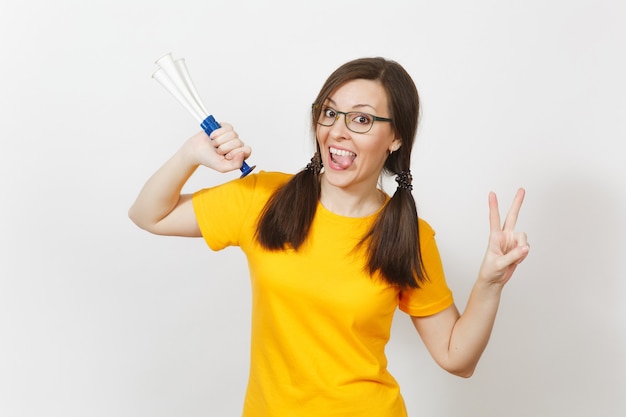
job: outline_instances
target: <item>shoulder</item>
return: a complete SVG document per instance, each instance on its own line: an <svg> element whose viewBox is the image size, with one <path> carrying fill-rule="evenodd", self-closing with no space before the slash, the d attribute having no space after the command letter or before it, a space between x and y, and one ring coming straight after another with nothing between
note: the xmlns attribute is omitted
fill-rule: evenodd
<svg viewBox="0 0 626 417"><path fill-rule="evenodd" d="M194 193L193 198L195 204L208 204L208 203L221 205L232 204L247 206L256 201L265 200L292 177L292 175L279 172L272 172L260 171L241 178L234 179L219 185L199 190Z"/></svg>
<svg viewBox="0 0 626 417"><path fill-rule="evenodd" d="M278 189L288 182L294 175L281 172L276 172L260 171L235 181L240 189L253 192L257 196L262 199L274 193Z"/></svg>
<svg viewBox="0 0 626 417"><path fill-rule="evenodd" d="M220 185L200 190L199 193L205 192L216 189L224 189L233 191L238 190L245 192L249 191L262 192L265 190L272 191L286 183L293 175L280 172L259 171L242 178L237 178Z"/></svg>
<svg viewBox="0 0 626 417"><path fill-rule="evenodd" d="M250 179L256 182L257 186L268 187L278 187L285 184L287 182L293 177L293 174L289 174L281 172L271 171L259 171L259 172L250 176L249 175Z"/></svg>
<svg viewBox="0 0 626 417"><path fill-rule="evenodd" d="M435 234L435 231L429 223L425 220L421 218L418 218L418 220L419 236L421 240L434 238Z"/></svg>

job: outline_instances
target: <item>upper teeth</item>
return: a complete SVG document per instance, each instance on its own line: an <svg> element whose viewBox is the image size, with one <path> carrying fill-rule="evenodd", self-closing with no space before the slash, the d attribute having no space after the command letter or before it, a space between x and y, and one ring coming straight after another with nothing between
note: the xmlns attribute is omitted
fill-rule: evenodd
<svg viewBox="0 0 626 417"><path fill-rule="evenodd" d="M353 152L352 152L345 150L333 148L331 146L330 151L330 153L333 154L341 156L355 156L357 155Z"/></svg>

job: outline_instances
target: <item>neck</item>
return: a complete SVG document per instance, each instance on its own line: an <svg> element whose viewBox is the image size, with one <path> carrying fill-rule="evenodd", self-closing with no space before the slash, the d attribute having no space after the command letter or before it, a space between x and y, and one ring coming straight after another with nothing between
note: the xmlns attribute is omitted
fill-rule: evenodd
<svg viewBox="0 0 626 417"><path fill-rule="evenodd" d="M330 211L336 214L347 217L365 217L373 214L380 209L386 200L385 194L375 186L369 187L365 190L360 190L341 188L329 184L322 179L321 184L321 194L320 201L323 206Z"/></svg>

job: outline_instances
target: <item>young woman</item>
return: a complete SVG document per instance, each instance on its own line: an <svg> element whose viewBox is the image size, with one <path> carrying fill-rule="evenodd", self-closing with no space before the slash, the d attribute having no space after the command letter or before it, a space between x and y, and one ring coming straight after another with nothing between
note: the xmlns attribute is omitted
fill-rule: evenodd
<svg viewBox="0 0 626 417"><path fill-rule="evenodd" d="M408 314L433 358L444 370L463 377L471 376L490 336L503 287L529 252L526 235L514 230L525 192L520 188L502 226L495 194L489 195L490 231L488 248L464 314L459 314L445 280L432 228L418 216L412 194L410 161L419 115L419 97L412 78L398 63L381 58L365 58L347 62L330 75L313 103L311 120L318 150L304 170L294 175L275 172L261 172L189 195L181 195L182 187L200 164L221 172L238 169L251 152L228 123L212 133L210 138L202 132L192 137L146 183L128 214L138 226L155 234L202 237L212 250L238 245L247 256L251 275L253 301L250 373L243 416L362 416L397 417L407 415L398 385L386 368L385 347L396 307ZM379 180L383 174L395 175L398 187L391 198L380 189Z"/></svg>

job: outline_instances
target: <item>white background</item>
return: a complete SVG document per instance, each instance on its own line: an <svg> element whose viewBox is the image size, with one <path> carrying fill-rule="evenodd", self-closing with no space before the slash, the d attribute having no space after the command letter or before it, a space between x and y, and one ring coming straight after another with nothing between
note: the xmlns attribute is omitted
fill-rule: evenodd
<svg viewBox="0 0 626 417"><path fill-rule="evenodd" d="M147 177L199 128L196 122L151 76L155 60L167 52L185 59L202 98L218 120L231 122L254 150L250 161L261 169L294 172L306 165L312 153L308 123L309 106L326 77L335 67L353 58L378 55L397 60L413 75L422 97L423 115L413 160L414 190L421 215L435 227L448 279L462 310L483 255L488 231L487 194L493 189L507 209L518 186L528 190L518 227L528 233L532 253L507 286L492 339L474 376L467 381L447 374L433 363L405 315L397 314L388 351L391 370L401 384L411 416L593 416L626 416L626 299L625 268L626 159L624 152L626 101L626 4L618 0L432 1L239 2L235 1L28 1L2 0L0 7L0 275L0 416L238 416L247 379L250 302L246 260L236 248L213 254L200 239L160 238L139 230L127 219L127 211ZM200 169L188 185L189 191L237 177L237 173L219 174Z"/></svg>

